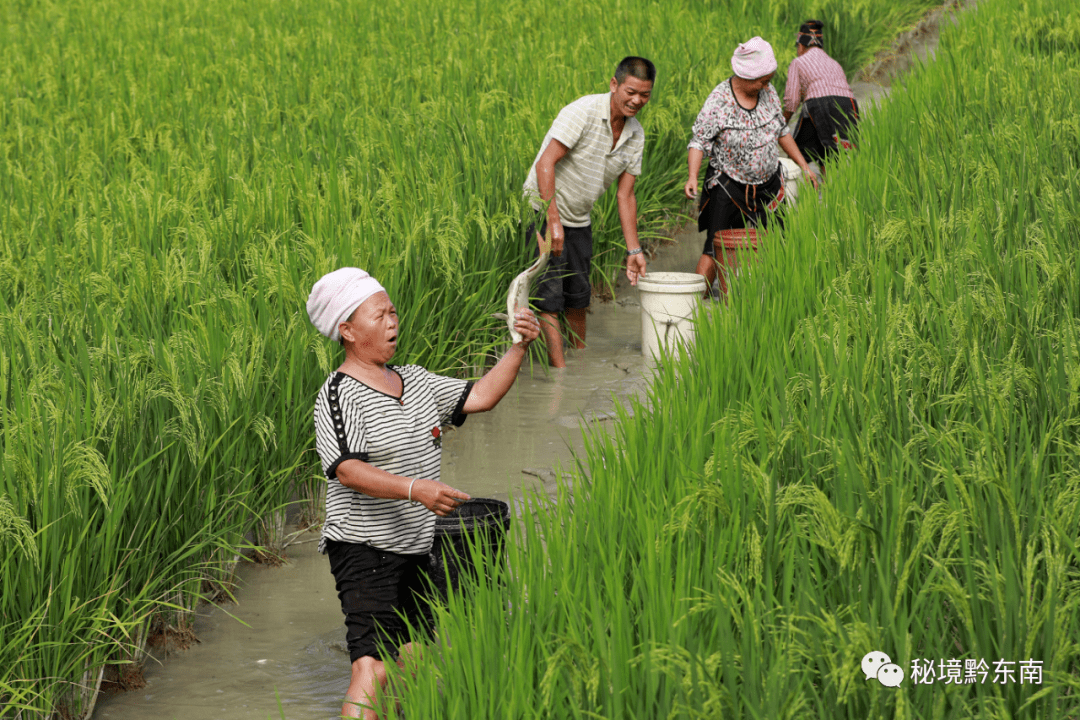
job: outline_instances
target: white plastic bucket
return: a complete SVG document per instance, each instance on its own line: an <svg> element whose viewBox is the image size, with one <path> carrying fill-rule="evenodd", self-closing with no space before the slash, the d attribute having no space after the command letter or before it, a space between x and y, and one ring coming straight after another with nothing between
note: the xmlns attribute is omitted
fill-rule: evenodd
<svg viewBox="0 0 1080 720"><path fill-rule="evenodd" d="M642 313L642 352L648 362L654 363L663 357L672 355L677 344L689 345L693 341L694 331L692 318L706 289L705 277L695 273L651 272L638 280Z"/></svg>

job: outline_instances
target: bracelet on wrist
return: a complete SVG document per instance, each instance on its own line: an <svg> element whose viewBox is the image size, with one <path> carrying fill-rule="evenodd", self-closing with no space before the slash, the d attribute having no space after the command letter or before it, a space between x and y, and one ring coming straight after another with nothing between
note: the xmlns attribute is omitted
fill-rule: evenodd
<svg viewBox="0 0 1080 720"><path fill-rule="evenodd" d="M636 249L630 250L626 253L628 257L631 256L637 255L642 253L643 251L641 247L637 247Z"/></svg>

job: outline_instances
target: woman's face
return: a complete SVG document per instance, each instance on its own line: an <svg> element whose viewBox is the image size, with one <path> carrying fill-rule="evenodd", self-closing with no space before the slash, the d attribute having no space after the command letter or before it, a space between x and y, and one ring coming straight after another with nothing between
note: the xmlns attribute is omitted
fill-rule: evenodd
<svg viewBox="0 0 1080 720"><path fill-rule="evenodd" d="M771 81L775 75L775 71L766 76L750 80L743 80L743 84L744 90L748 95L756 97Z"/></svg>
<svg viewBox="0 0 1080 720"><path fill-rule="evenodd" d="M362 303L347 321L343 322L339 329L347 347L351 344L355 353L359 356L361 360L383 364L389 361L395 353L398 335L398 318L396 309L386 292L380 292L373 295Z"/></svg>

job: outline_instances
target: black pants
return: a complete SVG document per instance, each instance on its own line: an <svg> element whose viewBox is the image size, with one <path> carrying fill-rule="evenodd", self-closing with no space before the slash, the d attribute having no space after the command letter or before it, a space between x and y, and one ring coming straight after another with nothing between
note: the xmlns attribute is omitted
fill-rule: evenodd
<svg viewBox="0 0 1080 720"><path fill-rule="evenodd" d="M770 216L782 198L783 180L782 169L778 166L776 172L766 182L759 185L751 185L740 183L724 173L720 175L719 182L710 189L705 190L701 196L698 229L707 233L702 254L715 257L714 241L723 230L751 227L766 228L770 221L780 221ZM706 188L716 174L711 165L706 171L705 184Z"/></svg>
<svg viewBox="0 0 1080 720"><path fill-rule="evenodd" d="M850 138L858 119L858 105L854 99L840 96L806 99L794 136L795 143L806 158L820 163L840 149L853 147Z"/></svg>
<svg viewBox="0 0 1080 720"><path fill-rule="evenodd" d="M412 639L407 622L422 640L430 638L433 630L431 612L426 599L429 588L427 580L428 555L403 555L359 544L327 540L326 546L347 628L346 638L351 662L367 655L386 662L398 657L398 648Z"/></svg>
<svg viewBox="0 0 1080 720"><path fill-rule="evenodd" d="M591 225L582 227L569 227L564 225L564 246L562 256L550 258L546 268L537 281L537 298L534 305L542 312L556 314L569 309L583 309L589 306L591 298L590 272L593 249ZM539 256L534 222L527 231L527 241L531 246L533 259ZM538 232L542 235L546 232L547 222L543 219Z"/></svg>

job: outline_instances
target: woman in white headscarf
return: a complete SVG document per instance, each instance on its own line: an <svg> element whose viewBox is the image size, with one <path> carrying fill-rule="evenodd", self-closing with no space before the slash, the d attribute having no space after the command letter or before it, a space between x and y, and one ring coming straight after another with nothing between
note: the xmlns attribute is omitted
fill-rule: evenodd
<svg viewBox="0 0 1080 720"><path fill-rule="evenodd" d="M704 157L709 158L700 205L699 230L707 233L702 255L695 270L711 284L717 273L717 245L722 231L747 227L765 228L783 197L783 179L779 161L778 145L798 164L816 187L817 180L792 139L786 125L779 96L770 83L778 67L771 45L759 37L755 37L736 48L731 61L733 75L719 84L709 95L694 124L688 150L688 178L683 191L691 200L697 196L699 171ZM726 294L726 281L722 272L720 278L721 295Z"/></svg>
<svg viewBox="0 0 1080 720"><path fill-rule="evenodd" d="M434 374L417 365L390 366L400 333L396 308L380 283L358 268L340 268L317 281L307 302L308 317L322 334L345 345L346 359L321 387L315 405L316 446L328 484L320 551L328 554L346 621L352 676L341 714L346 717L374 718L375 695L386 679L385 663L411 651L405 620L423 632L432 632L424 598L427 555L433 540L435 515L445 516L470 496L439 481L442 426L463 424L466 415L492 409L512 386L529 344L540 332L538 321L528 307L517 310L514 329L523 337L476 383Z"/></svg>

